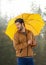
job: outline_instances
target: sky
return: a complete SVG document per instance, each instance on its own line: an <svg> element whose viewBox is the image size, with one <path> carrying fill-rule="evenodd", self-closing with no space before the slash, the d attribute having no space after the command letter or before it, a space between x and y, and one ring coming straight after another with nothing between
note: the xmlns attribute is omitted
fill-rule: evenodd
<svg viewBox="0 0 46 65"><path fill-rule="evenodd" d="M16 16L22 13L32 13L31 6L33 1L34 4L36 4L36 8L38 8L40 4L40 7L43 13L44 12L46 11L45 9L46 5L46 0L0 0L0 13L2 17L5 17L7 14L8 18ZM35 6L34 5L34 7L35 7Z"/></svg>

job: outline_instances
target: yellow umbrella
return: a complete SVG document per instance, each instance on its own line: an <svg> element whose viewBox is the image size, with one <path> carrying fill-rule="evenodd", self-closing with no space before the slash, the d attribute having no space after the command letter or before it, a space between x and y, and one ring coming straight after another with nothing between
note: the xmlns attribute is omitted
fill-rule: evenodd
<svg viewBox="0 0 46 65"><path fill-rule="evenodd" d="M41 14L34 14L24 13L12 19L8 22L8 24L7 28L5 32L11 39L12 41L15 33L16 33L17 29L16 25L15 24L15 20L19 18L22 18L24 21L26 29L31 30L29 31L33 31L31 32L36 36L37 34L38 36L40 32L45 24L40 15Z"/></svg>

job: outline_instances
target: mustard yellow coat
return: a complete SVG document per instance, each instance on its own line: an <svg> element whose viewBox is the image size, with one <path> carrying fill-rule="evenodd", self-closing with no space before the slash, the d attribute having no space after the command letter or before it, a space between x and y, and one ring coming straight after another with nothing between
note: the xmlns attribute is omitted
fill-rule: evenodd
<svg viewBox="0 0 46 65"><path fill-rule="evenodd" d="M27 30L26 29L26 33L24 33L17 31L14 36L13 43L14 48L15 48L17 58L18 57L33 57L33 49L32 48L36 46L36 41L32 33L33 32L31 32ZM31 45L28 45L28 40L31 40L32 41Z"/></svg>

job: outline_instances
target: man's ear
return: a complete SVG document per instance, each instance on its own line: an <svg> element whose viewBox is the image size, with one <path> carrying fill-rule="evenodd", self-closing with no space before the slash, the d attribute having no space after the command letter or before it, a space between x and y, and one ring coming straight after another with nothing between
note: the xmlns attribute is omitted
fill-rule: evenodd
<svg viewBox="0 0 46 65"><path fill-rule="evenodd" d="M22 22L22 26L25 26L24 22L23 24Z"/></svg>
<svg viewBox="0 0 46 65"><path fill-rule="evenodd" d="M22 25L23 27L23 22Z"/></svg>

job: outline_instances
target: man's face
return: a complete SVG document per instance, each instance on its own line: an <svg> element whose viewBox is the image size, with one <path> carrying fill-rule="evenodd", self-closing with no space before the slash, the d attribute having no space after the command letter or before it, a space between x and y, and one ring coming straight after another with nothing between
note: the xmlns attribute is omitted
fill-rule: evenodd
<svg viewBox="0 0 46 65"><path fill-rule="evenodd" d="M17 29L20 31L23 29L23 25L22 24L24 23L20 24L19 22L16 22Z"/></svg>

